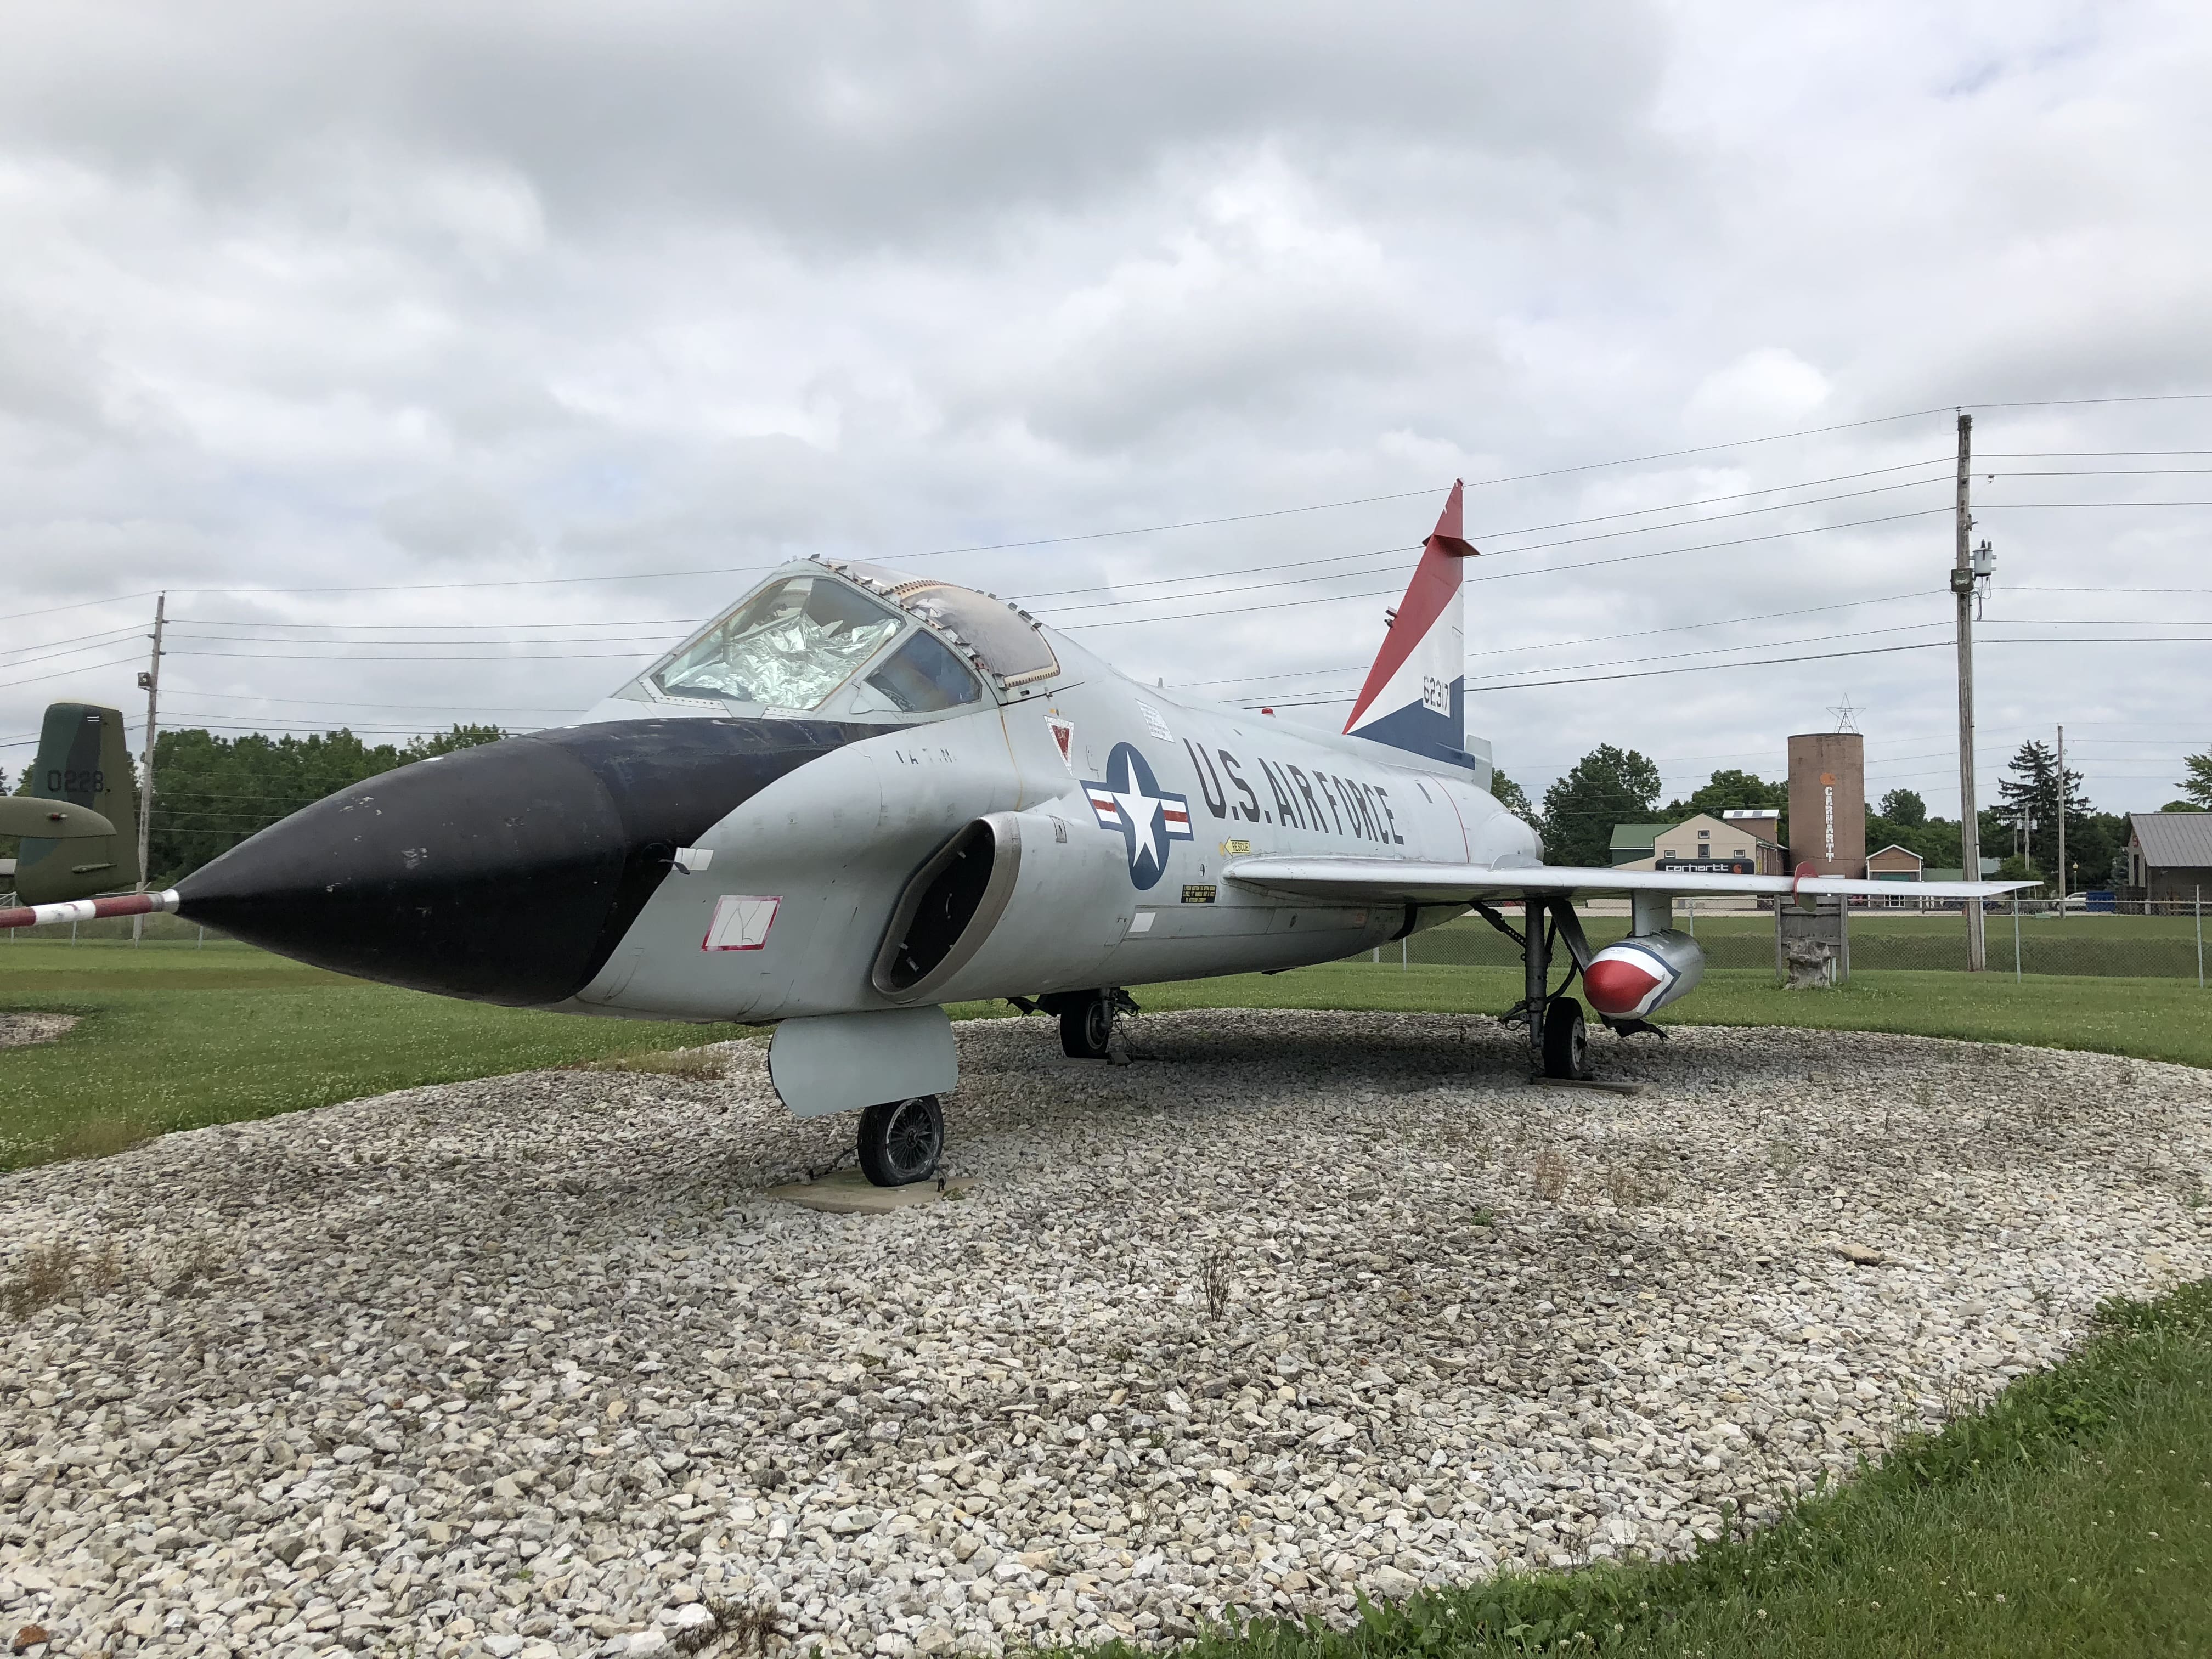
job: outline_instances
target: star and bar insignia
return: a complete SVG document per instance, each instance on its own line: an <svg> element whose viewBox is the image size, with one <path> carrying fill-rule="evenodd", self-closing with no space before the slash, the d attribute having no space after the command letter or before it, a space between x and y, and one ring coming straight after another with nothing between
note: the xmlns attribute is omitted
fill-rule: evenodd
<svg viewBox="0 0 2212 1659"><path fill-rule="evenodd" d="M1084 781L1085 792L1100 827L1121 830L1124 837L1131 880L1139 890L1150 889L1165 875L1170 842L1194 840L1187 796L1161 788L1147 762L1133 744L1117 743L1109 757L1105 781Z"/></svg>

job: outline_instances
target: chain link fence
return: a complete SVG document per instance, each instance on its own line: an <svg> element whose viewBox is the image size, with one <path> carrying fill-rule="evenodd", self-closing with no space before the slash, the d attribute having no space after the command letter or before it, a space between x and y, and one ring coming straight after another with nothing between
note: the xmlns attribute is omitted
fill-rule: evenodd
<svg viewBox="0 0 2212 1659"><path fill-rule="evenodd" d="M1985 912L1984 940L1987 970L2010 974L2179 979L2206 983L2205 923L2195 902L2154 904L2149 914L2085 913L2077 906L2061 915L2054 901L1990 906ZM1847 915L1850 970L1853 975L1887 970L1967 970L1966 920L1960 911L1853 908ZM1692 914L1678 903L1674 926L1696 936L1710 968L1776 970L1776 921L1773 910ZM1469 916L1403 940L1401 957L1411 963L1509 967L1519 963L1518 946L1479 918ZM1583 915L1583 929L1595 949L1626 936L1628 917L1600 913Z"/></svg>
<svg viewBox="0 0 2212 1659"><path fill-rule="evenodd" d="M2061 915L2054 901L2027 901L2016 906L1992 905L1984 915L1987 970L2004 974L2160 978L2207 983L2206 922L2195 902L2137 902L2129 913L2085 912L2077 905ZM1965 918L1958 910L1853 908L1847 916L1850 970L1853 975L1887 970L1966 970ZM1678 903L1674 926L1697 937L1710 968L1776 970L1776 916L1772 910L1692 912ZM1380 949L1376 957L1421 964L1516 967L1521 960L1516 945L1472 915ZM131 920L119 918L0 934L0 951L11 940L116 940L131 938ZM145 940L171 946L217 942L223 937L171 915L145 917ZM1629 918L1600 910L1583 914L1583 927L1595 948L1626 936Z"/></svg>

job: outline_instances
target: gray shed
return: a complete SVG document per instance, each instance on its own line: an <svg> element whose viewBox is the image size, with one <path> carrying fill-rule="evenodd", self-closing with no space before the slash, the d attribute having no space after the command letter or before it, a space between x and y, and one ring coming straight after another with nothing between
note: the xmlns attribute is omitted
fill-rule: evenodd
<svg viewBox="0 0 2212 1659"><path fill-rule="evenodd" d="M2130 835L2127 850L2130 886L2151 901L2192 902L2201 890L2212 893L2212 813L2167 811L2130 814Z"/></svg>

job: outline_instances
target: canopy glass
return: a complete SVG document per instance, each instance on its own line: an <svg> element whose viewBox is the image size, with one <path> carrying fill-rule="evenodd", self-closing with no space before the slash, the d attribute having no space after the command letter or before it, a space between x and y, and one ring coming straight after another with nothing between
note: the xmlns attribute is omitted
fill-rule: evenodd
<svg viewBox="0 0 2212 1659"><path fill-rule="evenodd" d="M649 678L665 696L728 701L799 710L815 709L906 624L903 617L840 581L799 575L766 586Z"/></svg>

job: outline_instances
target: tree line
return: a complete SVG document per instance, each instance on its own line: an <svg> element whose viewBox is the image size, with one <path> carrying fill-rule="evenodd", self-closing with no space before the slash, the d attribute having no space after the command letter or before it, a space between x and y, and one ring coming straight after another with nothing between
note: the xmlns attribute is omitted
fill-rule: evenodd
<svg viewBox="0 0 2212 1659"><path fill-rule="evenodd" d="M304 737L252 734L230 738L190 727L161 732L156 744L157 795L149 841L151 878L168 885L281 817L343 787L408 763L504 737L496 726L457 724L444 732L372 745L346 728ZM1547 790L1540 809L1511 778L1498 773L1492 791L1506 808L1537 829L1553 864L1609 866L1611 835L1616 823L1678 823L1703 812L1718 817L1728 810L1773 810L1782 814L1782 841L1787 846L1788 787L1736 769L1719 769L1691 794L1661 804L1662 781L1657 764L1638 751L1601 743ZM2085 799L2080 773L2069 768L2062 784L2052 750L2033 741L2022 744L1999 782L2000 804L1981 811L1979 825L1982 854L2000 859L2008 878L2034 878L2055 869L2060 793L2065 797L2069 889L2122 884L2128 830L2125 815L2099 811ZM1930 869L1962 867L1959 823L1929 816L1919 793L1899 788L1869 807L1865 829L1869 852L1895 843L1914 851ZM2180 797L2166 811L2212 811L2212 751L2185 757ZM27 765L15 784L21 793L31 781ZM13 856L14 843L0 837L0 856Z"/></svg>
<svg viewBox="0 0 2212 1659"><path fill-rule="evenodd" d="M421 760L500 738L507 733L494 725L456 725L446 732L415 737L404 744L368 743L348 729L305 736L251 734L228 738L202 729L176 729L158 733L155 753L155 797L149 837L149 880L155 887L168 886L264 828L343 787ZM134 759L131 785L135 812L139 779ZM22 793L31 781L27 765L15 785ZM0 840L0 856L13 856L14 844Z"/></svg>

